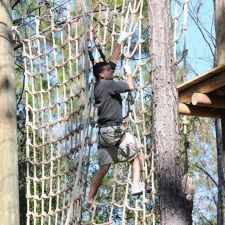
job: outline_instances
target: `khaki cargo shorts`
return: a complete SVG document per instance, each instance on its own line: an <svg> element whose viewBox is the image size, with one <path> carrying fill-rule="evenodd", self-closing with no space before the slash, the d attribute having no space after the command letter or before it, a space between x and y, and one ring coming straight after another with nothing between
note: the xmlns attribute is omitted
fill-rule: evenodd
<svg viewBox="0 0 225 225"><path fill-rule="evenodd" d="M138 146L138 141L136 137L129 132L127 130L124 126L107 126L109 127L105 127L99 128L99 132L98 134L99 138L98 155L99 164L100 166L110 164L114 162L116 163L118 162L129 161L133 160L139 151ZM118 142L123 135L123 140L118 147Z"/></svg>

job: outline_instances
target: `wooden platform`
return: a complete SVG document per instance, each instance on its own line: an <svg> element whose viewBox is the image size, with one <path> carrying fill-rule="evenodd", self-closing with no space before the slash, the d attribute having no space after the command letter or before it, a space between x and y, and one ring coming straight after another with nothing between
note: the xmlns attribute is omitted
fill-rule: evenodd
<svg viewBox="0 0 225 225"><path fill-rule="evenodd" d="M179 113L183 115L218 118L221 117L221 113L223 113L225 109L225 65L223 65L213 69L206 73L190 81L184 83L178 86L179 100Z"/></svg>

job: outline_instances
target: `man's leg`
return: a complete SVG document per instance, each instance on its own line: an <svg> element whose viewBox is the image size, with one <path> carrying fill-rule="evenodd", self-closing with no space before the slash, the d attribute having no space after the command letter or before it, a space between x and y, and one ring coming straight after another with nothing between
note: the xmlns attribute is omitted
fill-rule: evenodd
<svg viewBox="0 0 225 225"><path fill-rule="evenodd" d="M134 195L142 193L144 188L144 183L142 182L140 182L141 173L143 168L143 154L139 152L138 147L138 141L136 137L132 134L130 132L126 132L124 138L120 144L119 147L128 157L128 159L132 157L133 157L134 154L136 154L135 158L132 161L133 178L132 183L132 194Z"/></svg>
<svg viewBox="0 0 225 225"><path fill-rule="evenodd" d="M140 153L134 158L133 163L133 185L138 185L140 181L141 172L143 167L143 155L144 154Z"/></svg>
<svg viewBox="0 0 225 225"><path fill-rule="evenodd" d="M104 177L107 173L109 169L111 164L107 164L109 165L104 165L100 167L96 174L94 176L91 183L89 194L89 201L92 202L94 201L94 198L101 184Z"/></svg>
<svg viewBox="0 0 225 225"><path fill-rule="evenodd" d="M141 171L143 171L144 163L144 155L141 151L138 156L139 158L141 169Z"/></svg>

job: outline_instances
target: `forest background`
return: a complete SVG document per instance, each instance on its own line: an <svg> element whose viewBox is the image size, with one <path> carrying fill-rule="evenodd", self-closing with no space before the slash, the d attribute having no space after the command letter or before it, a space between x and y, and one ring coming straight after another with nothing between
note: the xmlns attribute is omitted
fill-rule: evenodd
<svg viewBox="0 0 225 225"><path fill-rule="evenodd" d="M195 183L195 191L193 215L193 219L196 224L217 224L217 209L218 205L217 198L218 191L217 178L216 136L215 131L214 120L210 119L190 117L188 118L187 135L182 134L182 126L181 130L183 149L187 148L188 152L189 171L194 179ZM207 71L212 68L214 64L215 48L215 37L214 14L214 9L213 0L190 0L188 13L187 44L188 53L187 58L187 71L182 79L184 81L189 80ZM20 201L20 216L21 224L25 224L26 210L26 190L26 172L25 147L26 143L25 120L24 70L22 60L22 47L20 43L15 42L14 48L16 53L16 71L17 75L16 79L17 85L17 108L19 159L19 179ZM38 9L38 5L37 1L18 0L13 5L13 26L18 26L25 17L32 17ZM180 82L181 78L178 76L176 81ZM172 2L172 10L173 8L173 0Z"/></svg>

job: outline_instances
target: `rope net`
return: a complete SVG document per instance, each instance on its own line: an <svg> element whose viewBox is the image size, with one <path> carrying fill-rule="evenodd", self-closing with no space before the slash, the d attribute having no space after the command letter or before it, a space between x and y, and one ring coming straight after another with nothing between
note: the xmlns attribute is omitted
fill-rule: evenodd
<svg viewBox="0 0 225 225"><path fill-rule="evenodd" d="M189 71L188 72L187 57L188 51L186 41L187 43L186 36L188 13L188 0L183 0L183 4L179 0L175 0L174 3L174 10L173 14L174 28L173 36L174 40L174 48L173 53L175 65L175 69L177 82L179 84L184 82ZM187 117L188 116L182 116L180 123L180 128L181 140L183 143L183 145L181 145L182 150L180 151L184 153L183 159L184 163L184 168L183 170L184 174L188 173L188 140L188 136L187 132L189 121Z"/></svg>
<svg viewBox="0 0 225 225"><path fill-rule="evenodd" d="M157 224L158 200L156 190L154 167L154 152L151 147L150 124L151 117L150 108L150 88L148 43L148 29L147 2L143 0L114 0L108 1L61 1L46 1L44 6L26 26L26 33L23 39L23 51L25 71L26 109L26 122L27 138L26 149L27 171L27 225L50 224ZM97 149L96 114L93 98L93 88L94 80L91 71L92 65L88 58L88 50L92 52L96 62L102 61L99 46L106 56L110 55L121 31L128 31L131 35L121 48L121 57L114 75L120 80L123 76L122 66L128 61L131 65L136 88L132 96L123 95L125 106L124 115L126 123L138 139L140 148L145 157L142 180L146 182L150 188L150 192L137 197L131 196L131 177L132 173L130 163L121 163L113 165L103 183L97 195L93 211L85 211L82 207L89 188L91 179L97 167L96 153Z"/></svg>

